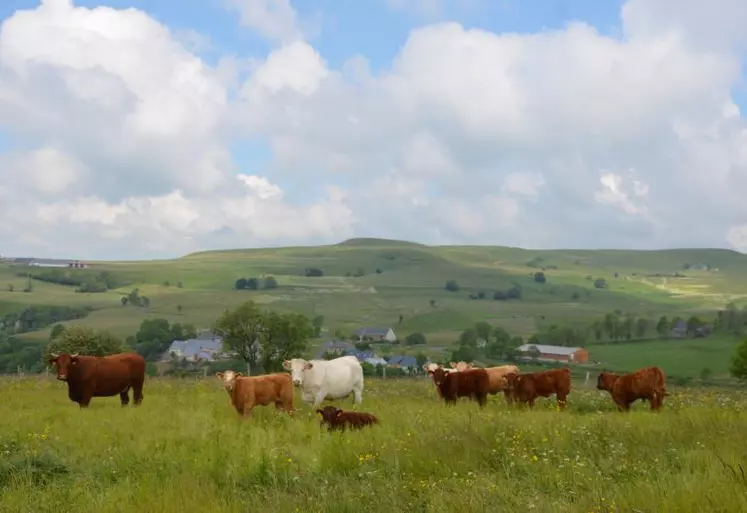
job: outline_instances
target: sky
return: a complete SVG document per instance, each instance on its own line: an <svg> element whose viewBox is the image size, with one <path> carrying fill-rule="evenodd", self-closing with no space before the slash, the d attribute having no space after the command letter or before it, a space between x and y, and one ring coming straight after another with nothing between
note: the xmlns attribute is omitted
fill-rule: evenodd
<svg viewBox="0 0 747 513"><path fill-rule="evenodd" d="M544 249L715 247L747 251L747 4L744 0L552 0L532 2L521 0L127 0L3 0L0 4L0 255L95 259L171 258L206 249L330 244L354 237L384 237L430 244L482 244Z"/></svg>

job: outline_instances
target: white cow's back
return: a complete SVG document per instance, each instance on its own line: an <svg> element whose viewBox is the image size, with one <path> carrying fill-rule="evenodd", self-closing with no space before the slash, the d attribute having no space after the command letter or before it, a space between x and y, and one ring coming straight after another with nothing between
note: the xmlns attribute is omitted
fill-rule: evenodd
<svg viewBox="0 0 747 513"><path fill-rule="evenodd" d="M345 397L357 388L362 391L363 385L363 373L361 364L355 356L345 356L330 360L311 360L312 368L303 371L303 391L314 394L323 388L326 392L326 397L332 399Z"/></svg>

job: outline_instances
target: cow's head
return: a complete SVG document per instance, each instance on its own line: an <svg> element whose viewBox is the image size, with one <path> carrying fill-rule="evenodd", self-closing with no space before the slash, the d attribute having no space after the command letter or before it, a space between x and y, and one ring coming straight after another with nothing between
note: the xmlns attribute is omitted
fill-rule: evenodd
<svg viewBox="0 0 747 513"><path fill-rule="evenodd" d="M439 386L444 383L449 373L445 371L445 369L439 367L435 369L428 371L428 374L432 379L435 385Z"/></svg>
<svg viewBox="0 0 747 513"><path fill-rule="evenodd" d="M433 363L427 363L425 364L424 364L422 368L423 368L424 372L429 373L427 372L432 371L440 367L439 364Z"/></svg>
<svg viewBox="0 0 747 513"><path fill-rule="evenodd" d="M237 372L232 370L228 370L224 372L217 372L216 375L217 378L222 380L225 388L227 391L231 392L234 388L237 378L243 376L242 372Z"/></svg>
<svg viewBox="0 0 747 513"><path fill-rule="evenodd" d="M59 354L55 353L51 353L49 363L54 366L57 373L57 380L66 381L69 373L73 366L77 365L78 361L78 353L72 354L65 353Z"/></svg>
<svg viewBox="0 0 747 513"><path fill-rule="evenodd" d="M316 413L319 413L324 421L328 423L332 424L335 418L339 417L343 412L334 406L328 405L323 408L316 410Z"/></svg>
<svg viewBox="0 0 747 513"><path fill-rule="evenodd" d="M510 391L514 391L517 387L521 379L521 377L518 373L514 372L508 372L503 376L505 383L505 389Z"/></svg>
<svg viewBox="0 0 747 513"><path fill-rule="evenodd" d="M283 363L283 368L290 371L292 380L295 386L301 386L303 383L303 375L304 371L312 369L314 364L301 358L295 358L290 360L285 360Z"/></svg>
<svg viewBox="0 0 747 513"><path fill-rule="evenodd" d="M611 392L617 379L617 375L613 373L601 372L598 377L596 389L601 390L605 390Z"/></svg>

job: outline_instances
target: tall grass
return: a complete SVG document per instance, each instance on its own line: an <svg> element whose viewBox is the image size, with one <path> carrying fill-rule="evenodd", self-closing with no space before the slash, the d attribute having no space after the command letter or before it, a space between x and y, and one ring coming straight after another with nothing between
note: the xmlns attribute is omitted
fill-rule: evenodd
<svg viewBox="0 0 747 513"><path fill-rule="evenodd" d="M674 391L659 414L651 414L643 404L627 415L616 412L609 397L595 390L573 390L566 412L556 412L552 400L541 401L533 412L508 409L502 397L491 397L484 411L465 400L450 408L439 402L428 380L367 381L363 403L357 409L377 413L382 424L359 432L329 433L321 429L310 405L298 401L295 419L260 406L249 421L240 422L218 380L185 380L151 379L146 383L144 404L139 408L120 408L118 398L95 398L87 411L68 400L64 384L37 377L0 382L0 512L74 511L79 512L300 512L417 511L656 512L747 511L747 482L741 471L747 455L747 401L739 393L712 391ZM336 403L351 409L351 400Z"/></svg>

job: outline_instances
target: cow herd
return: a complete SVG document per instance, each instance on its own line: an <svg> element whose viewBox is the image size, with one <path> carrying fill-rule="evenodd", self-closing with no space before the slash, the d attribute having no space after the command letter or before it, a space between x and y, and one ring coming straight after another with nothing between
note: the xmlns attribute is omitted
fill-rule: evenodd
<svg viewBox="0 0 747 513"><path fill-rule="evenodd" d="M324 400L342 399L352 395L355 404L360 404L363 398L364 380L362 367L356 356L344 356L329 360L307 360L299 358L283 361L285 371L258 376L246 376L231 370L216 373L229 397L230 404L242 418L250 417L254 407L274 404L277 409L294 415L294 387L300 388L302 401L312 404L329 429L359 428L379 422L375 414L345 411L329 406L318 408ZM481 408L486 405L488 396L503 393L508 404L521 403L533 407L537 398L555 395L560 411L565 408L571 388L571 375L568 367L522 374L516 365L479 368L464 362L451 362L451 369L433 363L422 366L433 382L438 396L448 404L454 404L460 396L476 401ZM145 360L136 353L129 352L104 357L84 356L76 354L52 354L49 363L55 367L57 379L67 383L69 399L86 408L93 397L108 397L119 395L123 407L129 404L129 389L133 390L134 405L139 405L143 400L143 387L145 375ZM620 411L628 411L633 401L648 400L653 411L659 411L667 394L664 372L658 367L648 367L632 373L621 375L605 372L599 374L596 389L608 391Z"/></svg>

